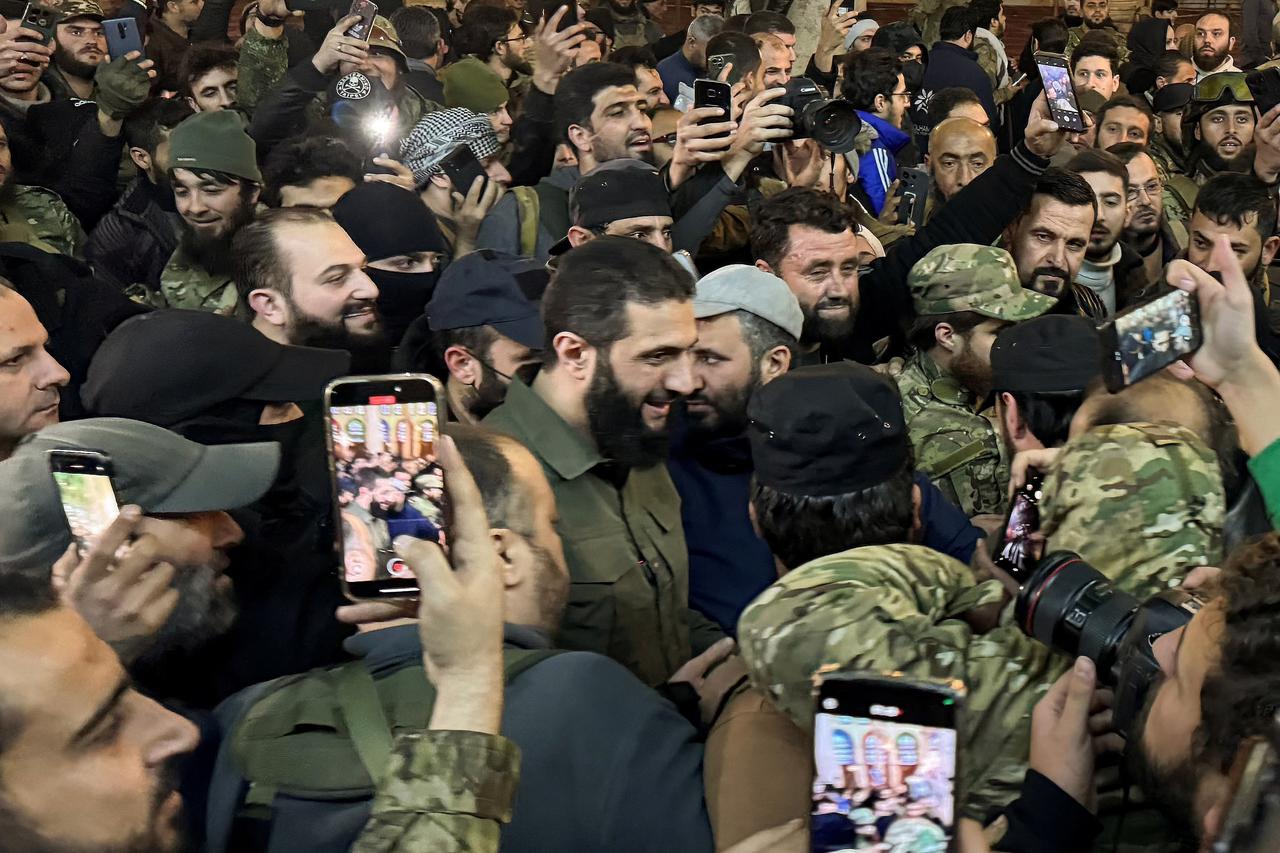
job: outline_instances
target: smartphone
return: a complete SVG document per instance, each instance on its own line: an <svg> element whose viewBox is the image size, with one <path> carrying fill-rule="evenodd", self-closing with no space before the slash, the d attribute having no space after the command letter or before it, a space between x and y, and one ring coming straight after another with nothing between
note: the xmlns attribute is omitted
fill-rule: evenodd
<svg viewBox="0 0 1280 853"><path fill-rule="evenodd" d="M911 680L902 676L820 670L816 687L814 739L815 779L812 787L811 850L815 853L860 849L906 851L910 853L947 850L955 833L957 800L958 719L965 693L962 683Z"/></svg>
<svg viewBox="0 0 1280 853"><path fill-rule="evenodd" d="M918 228L923 227L926 207L931 185L930 175L926 170L917 168L903 168L899 178L899 201L897 214L899 224L914 223Z"/></svg>
<svg viewBox="0 0 1280 853"><path fill-rule="evenodd" d="M102 22L108 50L108 54L113 60L123 56L132 51L136 51L145 56L143 40L136 19L132 18L107 19Z"/></svg>
<svg viewBox="0 0 1280 853"><path fill-rule="evenodd" d="M724 122L730 120L732 113L732 88L730 84L708 79L694 79L694 108L715 107L723 109L723 116L716 118L703 119L700 123L704 124ZM707 138L723 138L729 135L728 130Z"/></svg>
<svg viewBox="0 0 1280 853"><path fill-rule="evenodd" d="M41 43L47 44L52 41L59 13L48 7L35 3L28 3L23 13L21 26L42 33Z"/></svg>
<svg viewBox="0 0 1280 853"><path fill-rule="evenodd" d="M369 0L353 0L346 16L359 15L361 19L351 26L344 34L348 37L359 39L367 42L370 37L375 17L379 11L377 5Z"/></svg>
<svg viewBox="0 0 1280 853"><path fill-rule="evenodd" d="M1062 128L1075 132L1084 132L1085 124L1076 96L1067 59L1061 55L1036 52L1035 58L1053 120Z"/></svg>
<svg viewBox="0 0 1280 853"><path fill-rule="evenodd" d="M1193 295L1181 290L1172 291L1144 304L1130 307L1100 329L1106 356L1104 377L1108 390L1115 393L1155 373L1198 350L1203 341L1198 305Z"/></svg>
<svg viewBox="0 0 1280 853"><path fill-rule="evenodd" d="M444 493L444 473L436 458L442 424L447 421L447 403L440 381L423 373L339 378L330 383L324 395L329 424L327 439L338 535L336 546L344 592L352 600L416 597L420 590L411 569L393 552L393 541L402 534L446 545L448 507Z"/></svg>
<svg viewBox="0 0 1280 853"><path fill-rule="evenodd" d="M477 177L484 180L481 190L482 194L487 185L487 175L484 168L467 144L460 144L439 163L441 168L453 183L454 191L467 195Z"/></svg>
<svg viewBox="0 0 1280 853"><path fill-rule="evenodd" d="M734 54L716 54L708 57L707 61L708 77L717 82L723 70L727 65L733 65L727 80L730 86L736 84L742 77Z"/></svg>
<svg viewBox="0 0 1280 853"><path fill-rule="evenodd" d="M1042 496L1043 473L1030 469L1027 475L1027 482L1015 493L1001 533L994 546L992 556L994 563L1021 585L1034 570L1043 554L1044 540L1039 534L1040 526L1039 504Z"/></svg>
<svg viewBox="0 0 1280 853"><path fill-rule="evenodd" d="M80 553L84 555L119 515L119 509L112 483L112 463L109 456L101 452L77 450L57 450L48 452L50 468L73 539Z"/></svg>
<svg viewBox="0 0 1280 853"><path fill-rule="evenodd" d="M1027 73L1022 73L1008 85L1012 86L1016 86L1020 85L1023 81L1027 79Z"/></svg>
<svg viewBox="0 0 1280 853"><path fill-rule="evenodd" d="M1280 104L1280 69L1274 68L1263 70L1250 71L1246 76L1246 84L1252 94L1259 113L1264 114L1276 106Z"/></svg>

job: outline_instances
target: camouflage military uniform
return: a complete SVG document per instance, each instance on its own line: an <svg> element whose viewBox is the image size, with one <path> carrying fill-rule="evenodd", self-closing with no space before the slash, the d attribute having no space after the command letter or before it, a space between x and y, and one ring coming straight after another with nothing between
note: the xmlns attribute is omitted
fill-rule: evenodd
<svg viewBox="0 0 1280 853"><path fill-rule="evenodd" d="M918 469L932 478L947 497L969 516L1001 512L1005 503L1009 468L994 423L976 411L974 394L935 362L927 352L918 352L909 359L897 379ZM913 267L907 279L916 316L940 316L969 311L997 320L1015 321L1041 315L1056 303L1053 298L1021 288L1012 258L1003 249L973 244L954 244L933 249Z"/></svg>
<svg viewBox="0 0 1280 853"><path fill-rule="evenodd" d="M431 851L435 853L497 853L500 840L500 824L510 822L512 804L518 783L519 749L505 738L464 731L427 731L397 734L387 772L379 783L369 821L352 849L353 853L384 853L388 851Z"/></svg>
<svg viewBox="0 0 1280 853"><path fill-rule="evenodd" d="M43 187L15 185L11 196L0 205L0 241L26 243L45 251L79 257L86 239L80 223L56 193Z"/></svg>
<svg viewBox="0 0 1280 853"><path fill-rule="evenodd" d="M187 257L180 244L161 273L160 292L157 296L161 307L206 311L229 316L246 317L247 312L240 298L234 282L229 274L212 275Z"/></svg>
<svg viewBox="0 0 1280 853"><path fill-rule="evenodd" d="M1094 29L1084 24L1068 30L1068 39L1065 51L1066 57L1070 58L1075 48L1086 34L1100 32L1111 38L1119 54L1119 65L1123 66L1129 59L1129 51L1125 36L1115 29L1109 26L1105 26Z"/></svg>
<svg viewBox="0 0 1280 853"><path fill-rule="evenodd" d="M1219 564L1222 557L1222 530L1225 518L1225 500L1216 456L1193 432L1175 425L1125 424L1098 427L1068 442L1045 477L1041 510L1042 528L1051 549L1075 551L1128 592L1142 598L1181 582L1193 567Z"/></svg>

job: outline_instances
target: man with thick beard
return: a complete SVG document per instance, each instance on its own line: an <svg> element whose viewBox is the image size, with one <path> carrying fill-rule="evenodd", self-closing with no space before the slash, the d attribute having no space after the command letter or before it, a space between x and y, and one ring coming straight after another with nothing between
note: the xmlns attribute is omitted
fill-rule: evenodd
<svg viewBox="0 0 1280 853"><path fill-rule="evenodd" d="M45 76L45 81L55 93L55 97L64 95L83 100L92 100L94 93L94 77L99 65L109 61L102 22L105 16L99 4L93 0L70 0L60 7L60 19L55 28L53 61Z"/></svg>
<svg viewBox="0 0 1280 853"><path fill-rule="evenodd" d="M1196 68L1196 78L1197 82L1212 74L1238 71L1231 53L1235 46L1236 39L1232 34L1232 26L1230 18L1222 12L1212 11L1204 13L1195 24L1194 53L1192 58Z"/></svg>
<svg viewBox="0 0 1280 853"><path fill-rule="evenodd" d="M694 280L670 255L646 242L604 235L564 254L542 300L546 347L543 369L528 383L512 380L505 401L483 423L517 437L540 460L554 490L563 524L559 525L572 582L561 638L565 648L597 651L616 659L649 685L661 685L692 657L724 636L716 626L688 608L688 554L680 518L680 500L664 465L670 441L670 417L674 403L694 390L693 361L698 332L693 309Z"/></svg>
<svg viewBox="0 0 1280 853"><path fill-rule="evenodd" d="M1226 172L1250 173L1253 169L1255 153L1254 138L1258 117L1252 93L1247 87L1243 72L1225 72L1211 76L1196 83L1191 102L1184 113L1182 137L1191 146L1187 173L1200 185L1214 176Z"/></svg>
<svg viewBox="0 0 1280 853"><path fill-rule="evenodd" d="M913 267L908 280L916 318L910 326L909 339L915 351L896 378L918 469L931 477L947 497L970 517L1003 511L1009 474L1000 441L990 419L980 413L992 391L990 353L997 332L1010 324L1046 313L1057 300L1021 286L1013 258L1003 249L962 243L933 250Z"/></svg>
<svg viewBox="0 0 1280 853"><path fill-rule="evenodd" d="M200 112L181 122L169 135L170 176L176 207L182 221L179 244L161 275L159 298L163 307L191 309L243 317L248 315L231 275L231 246L237 232L251 220L262 183L253 140L246 134L241 117L232 111Z"/></svg>
<svg viewBox="0 0 1280 853"><path fill-rule="evenodd" d="M253 315L253 326L269 338L283 344L348 350L353 356L353 374L386 370L387 343L377 306L378 288L365 272L366 256L326 211L300 207L269 210L239 232L232 247L235 285Z"/></svg>

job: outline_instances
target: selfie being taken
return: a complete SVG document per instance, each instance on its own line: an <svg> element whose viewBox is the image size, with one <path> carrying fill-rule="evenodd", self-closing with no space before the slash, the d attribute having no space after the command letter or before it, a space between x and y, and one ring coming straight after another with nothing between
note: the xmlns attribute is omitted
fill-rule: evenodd
<svg viewBox="0 0 1280 853"><path fill-rule="evenodd" d="M1276 853L1280 838L1280 289L1280 11L1270 0L1189 6L1174 0L930 0L0 0L0 853L846 853Z"/></svg>

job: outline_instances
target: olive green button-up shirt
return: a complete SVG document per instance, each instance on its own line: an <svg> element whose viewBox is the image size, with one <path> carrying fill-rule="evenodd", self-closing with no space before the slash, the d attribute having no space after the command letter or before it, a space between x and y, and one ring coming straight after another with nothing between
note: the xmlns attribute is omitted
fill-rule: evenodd
<svg viewBox="0 0 1280 853"><path fill-rule="evenodd" d="M680 499L664 465L621 473L614 479L606 460L584 435L568 424L527 385L513 379L504 403L487 417L483 424L516 438L539 460L555 493L560 519L558 531L562 539L571 579L570 595L558 643L563 648L598 652L615 659L652 687L665 682L679 666L723 636L715 624L688 609L688 555L680 514Z"/></svg>

